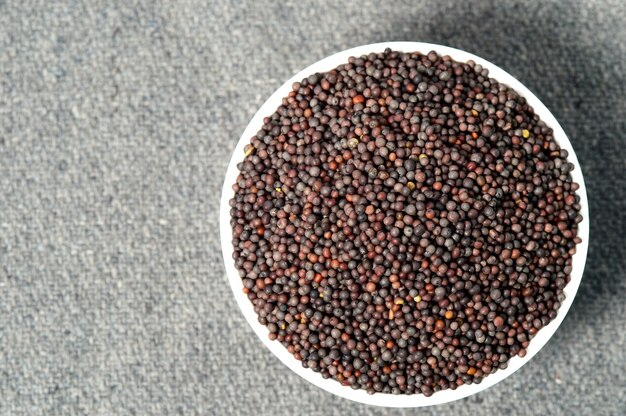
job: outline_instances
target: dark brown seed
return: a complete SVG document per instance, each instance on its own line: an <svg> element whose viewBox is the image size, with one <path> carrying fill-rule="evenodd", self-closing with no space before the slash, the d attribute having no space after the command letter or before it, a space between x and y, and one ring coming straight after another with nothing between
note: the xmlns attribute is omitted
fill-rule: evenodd
<svg viewBox="0 0 626 416"><path fill-rule="evenodd" d="M518 94L490 78L486 70L474 62L458 63L437 55L388 51L357 57L327 73L314 74L292 85L293 89L245 148L230 203L234 263L242 277L243 290L272 340L279 341L304 366L342 384L373 393L430 394L477 381L504 367L513 355L525 356L531 338L555 317L572 269L572 257L579 242L580 202L565 151L559 148L552 133Z"/></svg>

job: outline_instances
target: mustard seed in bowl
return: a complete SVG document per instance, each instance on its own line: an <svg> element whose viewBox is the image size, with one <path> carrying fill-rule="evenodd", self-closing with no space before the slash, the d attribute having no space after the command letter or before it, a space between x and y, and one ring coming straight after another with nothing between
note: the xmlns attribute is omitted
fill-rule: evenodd
<svg viewBox="0 0 626 416"><path fill-rule="evenodd" d="M558 146L551 131L516 92L488 77L488 71L473 62L460 63L439 55L388 51L357 57L329 72L313 74L292 86L293 90L250 142L230 201L235 264L260 323L306 367L352 388L385 393L430 395L439 390L477 382L502 367L515 355L523 356L532 337L555 317L572 270L571 259L580 240L576 228L582 218L567 152Z"/></svg>

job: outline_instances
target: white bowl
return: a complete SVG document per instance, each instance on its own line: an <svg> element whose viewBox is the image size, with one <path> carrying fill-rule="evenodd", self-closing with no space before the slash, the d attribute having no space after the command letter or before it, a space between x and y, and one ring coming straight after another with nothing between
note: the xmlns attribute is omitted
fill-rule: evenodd
<svg viewBox="0 0 626 416"><path fill-rule="evenodd" d="M488 388L511 375L531 359L548 341L559 327L572 304L582 278L588 249L589 233L589 216L586 190L580 166L573 148L565 133L553 115L536 96L511 75L495 65L479 57L464 51L435 44L415 42L387 42L361 46L343 51L323 59L306 68L284 83L263 105L253 117L239 140L229 164L222 192L220 217L221 243L226 272L237 303L249 324L268 349L291 370L316 386L341 397L365 404L390 407L421 407L449 402L472 395ZM243 283L234 264L229 200L235 195L232 186L236 181L239 172L236 166L244 157L244 147L263 125L263 118L272 114L281 104L282 98L288 95L294 82L299 81L316 72L325 72L347 62L349 57L384 51L387 47L397 51L427 53L432 50L443 56L447 55L459 62L473 61L489 70L489 76L510 87L525 98L542 120L554 130L554 136L561 148L569 152L568 161L574 164L575 168L571 173L573 181L581 185L577 193L580 198L582 221L578 226L578 236L582 238L582 243L577 245L577 251L573 258L571 280L564 289L565 297L554 320L539 331L529 344L525 358L515 356L508 361L508 367L487 376L478 384L463 385L454 390L449 389L436 392L429 397L420 394L406 395L397 395L378 393L371 395L364 390L355 390L332 379L324 379L321 374L301 366L301 362L295 359L279 341L270 341L268 329L259 323L252 304L243 292Z"/></svg>

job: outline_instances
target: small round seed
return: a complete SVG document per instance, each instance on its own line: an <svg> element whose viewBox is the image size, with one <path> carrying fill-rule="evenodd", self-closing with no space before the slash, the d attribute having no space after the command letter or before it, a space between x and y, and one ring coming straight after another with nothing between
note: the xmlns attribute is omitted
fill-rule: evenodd
<svg viewBox="0 0 626 416"><path fill-rule="evenodd" d="M523 358L534 335L556 317L572 267L572 257L579 242L580 204L567 153L557 145L553 134L521 96L489 77L485 68L473 62L459 63L434 53L407 53L388 50L353 58L329 72L313 74L294 85L277 110L265 119L262 127L245 148L230 203L233 260L242 279L243 289L271 340L279 342L307 368L358 390L399 394L430 394L478 381L501 368L516 354Z"/></svg>

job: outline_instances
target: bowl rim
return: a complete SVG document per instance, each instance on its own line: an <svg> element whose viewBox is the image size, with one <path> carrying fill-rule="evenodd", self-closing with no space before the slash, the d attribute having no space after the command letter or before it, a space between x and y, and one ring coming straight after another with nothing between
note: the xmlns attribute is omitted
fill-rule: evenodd
<svg viewBox="0 0 626 416"><path fill-rule="evenodd" d="M241 136L233 152L227 170L222 190L220 208L220 235L222 251L227 277L237 303L247 322L266 347L291 370L315 386L341 397L364 404L386 407L402 408L427 406L446 403L473 395L490 387L507 378L532 359L546 344L562 323L573 302L583 275L589 245L589 213L586 189L580 164L570 141L557 120L542 102L518 80L496 65L471 53L458 49L432 43L416 42L381 42L347 49L324 58L303 69L280 86L265 102L254 115ZM268 339L269 330L259 323L251 302L243 292L243 284L233 260L232 233L229 201L234 194L232 186L236 181L239 172L236 166L244 157L244 147L263 125L263 118L273 113L281 104L282 99L291 91L293 83L301 80L314 73L325 72L347 62L349 57L381 52L388 48L403 52L419 52L423 54L434 51L443 56L448 55L456 61L465 62L471 60L489 70L489 77L508 86L524 97L535 112L554 132L554 137L561 148L568 151L568 161L576 167L571 173L572 180L581 186L576 193L580 199L582 221L578 226L578 236L582 239L572 260L571 280L564 289L565 299L558 310L556 318L538 332L528 345L526 357L516 356L510 359L507 367L487 376L479 383L463 385L455 389L441 390L427 397L422 394L400 395L377 393L370 395L363 389L355 390L332 379L324 379L321 374L301 366L301 362L295 359L280 342Z"/></svg>

